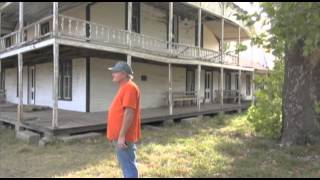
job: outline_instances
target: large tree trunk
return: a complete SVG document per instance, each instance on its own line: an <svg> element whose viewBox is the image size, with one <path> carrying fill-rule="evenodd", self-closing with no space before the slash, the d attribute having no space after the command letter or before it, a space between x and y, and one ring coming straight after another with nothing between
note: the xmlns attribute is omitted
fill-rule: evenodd
<svg viewBox="0 0 320 180"><path fill-rule="evenodd" d="M286 52L285 65L285 73L283 91L283 122L281 138L281 144L288 145L320 144L320 133L319 116L315 109L317 102L320 102L320 66L317 60L310 58L303 57L303 43L299 41L296 46L290 49ZM317 57L319 60L320 56Z"/></svg>

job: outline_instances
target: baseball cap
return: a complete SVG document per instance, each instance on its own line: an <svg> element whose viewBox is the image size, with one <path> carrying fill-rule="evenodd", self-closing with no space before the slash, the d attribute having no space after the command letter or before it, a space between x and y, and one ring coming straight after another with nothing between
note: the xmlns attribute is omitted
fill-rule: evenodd
<svg viewBox="0 0 320 180"><path fill-rule="evenodd" d="M113 72L121 72L121 71L125 72L130 75L133 75L133 73L132 69L127 63L122 61L118 61L113 67L109 67L108 69Z"/></svg>

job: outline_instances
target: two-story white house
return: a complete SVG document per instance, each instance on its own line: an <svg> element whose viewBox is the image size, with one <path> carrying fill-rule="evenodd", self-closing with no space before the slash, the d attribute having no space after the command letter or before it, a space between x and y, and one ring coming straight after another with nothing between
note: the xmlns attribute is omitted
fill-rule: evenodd
<svg viewBox="0 0 320 180"><path fill-rule="evenodd" d="M255 68L241 65L239 53L225 53L225 44L229 42L239 43L250 38L249 31L232 15L242 10L233 3L205 2L27 2L2 2L0 6L1 19L0 28L0 61L1 65L0 88L5 95L7 102L17 104L16 115L10 114L15 120L15 125L19 128L27 123L23 118L31 115L23 111L24 107L28 105L46 106L52 108L44 119L49 120L45 128L54 131L63 128L68 129L64 114L70 112L86 115L100 112L104 115L117 90L117 86L111 82L111 73L106 69L119 61L126 61L132 66L134 73L134 80L141 88L141 105L144 111L143 122L150 120L170 119L248 108L248 101L253 100L254 86L253 81ZM76 117L69 129L76 127ZM99 116L103 119L98 120L101 124L106 121L104 116ZM42 125L28 124L28 127L38 127ZM0 116L6 116L4 111Z"/></svg>

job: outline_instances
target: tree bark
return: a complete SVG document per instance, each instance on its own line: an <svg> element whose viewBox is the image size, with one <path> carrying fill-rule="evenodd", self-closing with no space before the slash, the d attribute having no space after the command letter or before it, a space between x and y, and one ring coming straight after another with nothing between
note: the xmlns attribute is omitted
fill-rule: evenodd
<svg viewBox="0 0 320 180"><path fill-rule="evenodd" d="M320 66L317 60L314 60L310 57L303 57L303 43L300 41L286 52L285 65L285 70L283 92L282 123L283 123L281 135L281 144L289 146L292 145L320 144L320 133L319 116L315 109L317 102L320 102Z"/></svg>

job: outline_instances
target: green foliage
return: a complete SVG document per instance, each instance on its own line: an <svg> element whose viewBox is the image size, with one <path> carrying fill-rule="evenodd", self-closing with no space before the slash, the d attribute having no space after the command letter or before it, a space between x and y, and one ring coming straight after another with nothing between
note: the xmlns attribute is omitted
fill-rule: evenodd
<svg viewBox="0 0 320 180"><path fill-rule="evenodd" d="M289 49L293 46L299 41L303 41L304 45L304 51L303 55L308 56L312 54L314 50L320 47L320 33L319 29L320 25L320 3L316 2L263 2L259 4L262 8L262 12L256 12L252 14L241 14L237 15L237 19L241 19L249 26L253 25L256 22L263 19L263 24L269 24L270 28L267 32L272 36L267 36L264 34L259 34L253 38L253 43L272 50L274 55L281 58L286 50L284 49ZM264 13L267 18L261 18Z"/></svg>
<svg viewBox="0 0 320 180"><path fill-rule="evenodd" d="M258 89L256 93L256 104L250 107L247 115L247 119L252 125L256 133L260 134L267 137L274 138L278 138L280 134L281 129L282 113L282 89L284 73L284 66L283 61L279 60L275 62L275 66L274 70L269 73L267 77L257 77L255 82Z"/></svg>

